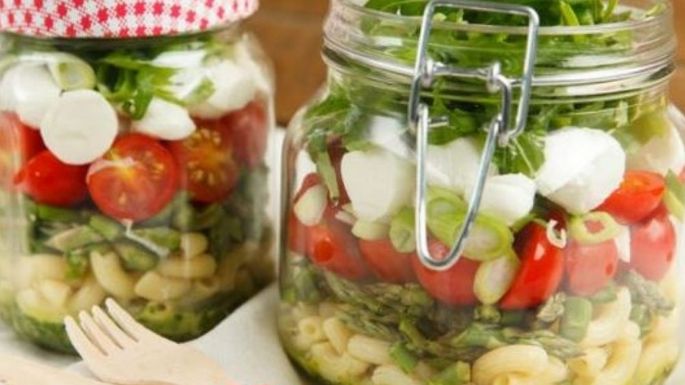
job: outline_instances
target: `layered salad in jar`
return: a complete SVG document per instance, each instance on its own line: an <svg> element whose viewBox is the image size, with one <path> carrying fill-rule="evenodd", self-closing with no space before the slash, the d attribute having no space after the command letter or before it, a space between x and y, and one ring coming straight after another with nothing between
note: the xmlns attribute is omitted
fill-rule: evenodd
<svg viewBox="0 0 685 385"><path fill-rule="evenodd" d="M497 148L488 173L480 208L458 263L443 272L426 267L417 256L415 229L416 162L415 139L405 117L407 95L384 83L362 80L355 71L333 73L326 93L296 119L287 164L290 187L286 203L279 329L285 349L300 368L321 384L428 385L660 385L667 379L680 354L678 257L682 250L682 223L685 213L685 148L681 138L682 116L666 102L664 81L636 91L617 92L597 98L574 98L552 92L534 96L527 129L507 146ZM447 256L464 222L483 151L484 129L499 109L496 96L437 86L438 90L424 99L434 116L446 116L449 123L430 130L427 157L427 222L430 254L439 259ZM576 26L627 21L659 12L659 7L638 15L612 1L518 1L535 7L545 25ZM471 63L506 52L508 37L475 33L439 32L433 38L473 48L469 51L433 51L441 60ZM557 54L570 46L619 50L631 45L632 35L618 33L578 37L558 36L540 42L543 48L557 47ZM372 40L374 34L398 37L386 53L412 61L418 29L400 27L396 21L391 25L361 23ZM526 20L499 15L486 17L457 10L443 10L435 19L460 23L526 24ZM407 16L422 15L425 1L369 0L364 8ZM553 65L557 59L542 55L543 65Z"/></svg>
<svg viewBox="0 0 685 385"><path fill-rule="evenodd" d="M190 340L210 330L236 307L273 279L271 256L273 234L267 214L267 167L264 160L271 117L272 80L251 37L224 32L185 37L132 40L39 40L4 35L0 88L0 141L1 221L0 306L3 319L23 336L44 347L62 351L72 351L62 324L64 317L88 310L111 296L129 310L135 318L153 330L178 341Z"/></svg>

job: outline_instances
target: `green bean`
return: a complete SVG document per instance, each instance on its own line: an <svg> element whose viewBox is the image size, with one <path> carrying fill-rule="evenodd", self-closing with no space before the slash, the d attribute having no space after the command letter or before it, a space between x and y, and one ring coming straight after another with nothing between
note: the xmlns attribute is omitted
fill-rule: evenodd
<svg viewBox="0 0 685 385"><path fill-rule="evenodd" d="M459 385L471 383L471 375L470 364L463 362L457 362L442 371L428 381L428 385Z"/></svg>
<svg viewBox="0 0 685 385"><path fill-rule="evenodd" d="M82 212L75 210L62 208L40 204L36 204L33 207L36 217L41 220L50 221L70 223L79 223L83 221L84 217Z"/></svg>
<svg viewBox="0 0 685 385"><path fill-rule="evenodd" d="M124 262L125 267L129 270L143 272L149 271L155 268L159 261L159 257L151 251L138 244L131 241L119 241L113 244L113 247L115 251L121 258Z"/></svg>
<svg viewBox="0 0 685 385"><path fill-rule="evenodd" d="M136 238L141 238L147 241L151 242L157 246L165 248L174 251L180 249L180 233L173 229L166 227L157 227L155 228L147 228L132 230L131 233L136 237L131 237L131 240L140 243L144 246L147 246L140 242L138 242Z"/></svg>
<svg viewBox="0 0 685 385"><path fill-rule="evenodd" d="M401 343L396 343L391 346L389 354L395 363L406 373L411 373L414 369L418 363L417 357L411 352Z"/></svg>
<svg viewBox="0 0 685 385"><path fill-rule="evenodd" d="M589 300L578 297L570 297L566 299L565 306L565 310L561 320L560 329L560 334L567 339L578 342L582 340L586 335L588 326L592 318L593 306Z"/></svg>
<svg viewBox="0 0 685 385"><path fill-rule="evenodd" d="M114 220L101 215L93 215L89 221L89 226L109 241L112 241L122 236L124 232L123 226Z"/></svg>
<svg viewBox="0 0 685 385"><path fill-rule="evenodd" d="M53 236L45 242L46 245L54 249L64 252L83 247L90 244L102 242L104 240L102 236L94 230L88 226L80 226L59 233Z"/></svg>

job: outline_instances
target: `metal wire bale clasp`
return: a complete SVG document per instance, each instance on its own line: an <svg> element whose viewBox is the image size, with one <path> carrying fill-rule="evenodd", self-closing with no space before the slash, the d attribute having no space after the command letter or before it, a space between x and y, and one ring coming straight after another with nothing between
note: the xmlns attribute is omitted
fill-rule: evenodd
<svg viewBox="0 0 685 385"><path fill-rule="evenodd" d="M428 268L438 271L448 270L458 262L464 250L465 244L479 210L488 170L497 145L506 146L510 140L524 131L528 115L536 55L540 22L537 12L530 7L499 3L495 3L467 0L433 0L428 3L423 18L408 109L408 117L410 126L416 134L417 146L416 200L415 205L417 253L421 262ZM443 76L484 80L489 93L501 93L501 109L491 122L487 130L487 137L481 158L473 194L468 204L468 209L462 226L448 255L440 260L431 255L428 245L427 212L427 190L426 163L428 147L428 132L433 124L439 124L441 119L431 120L429 107L421 101L422 89L431 87L435 78ZM529 20L523 73L521 78L513 80L503 75L499 62L485 68L473 69L460 68L433 61L428 54L428 48L435 12L438 7L458 8L486 12L526 16ZM514 84L520 85L521 93L515 118L512 126L513 92Z"/></svg>

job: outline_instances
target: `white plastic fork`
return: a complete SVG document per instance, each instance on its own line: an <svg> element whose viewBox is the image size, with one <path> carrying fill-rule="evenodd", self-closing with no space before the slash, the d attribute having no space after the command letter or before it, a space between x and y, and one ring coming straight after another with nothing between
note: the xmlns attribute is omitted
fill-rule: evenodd
<svg viewBox="0 0 685 385"><path fill-rule="evenodd" d="M83 312L79 315L79 322L70 316L65 319L66 329L72 343L90 370L100 379L104 381L125 385L235 385L226 376L222 368L215 362L201 352L188 345L181 345L164 338L147 329L136 321L112 299L108 299L105 304L109 315L99 307L94 307L91 313Z"/></svg>

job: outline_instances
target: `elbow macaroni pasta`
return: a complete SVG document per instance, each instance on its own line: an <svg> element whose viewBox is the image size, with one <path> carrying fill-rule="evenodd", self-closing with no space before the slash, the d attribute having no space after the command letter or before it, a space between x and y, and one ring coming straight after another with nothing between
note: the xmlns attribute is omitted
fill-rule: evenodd
<svg viewBox="0 0 685 385"><path fill-rule="evenodd" d="M143 298L153 301L162 302L177 299L183 296L191 290L191 282L187 280L165 277L153 271L144 274L135 286L135 294Z"/></svg>
<svg viewBox="0 0 685 385"><path fill-rule="evenodd" d="M309 348L316 343L325 341L326 339L323 328L323 321L321 317L317 316L312 316L301 319L297 324L297 332L296 343L299 348L305 350Z"/></svg>
<svg viewBox="0 0 685 385"><path fill-rule="evenodd" d="M361 361L376 365L388 365L393 363L393 361L389 354L390 347L389 343L381 340L357 334L355 335L349 340L347 348L349 354L353 357Z"/></svg>
<svg viewBox="0 0 685 385"><path fill-rule="evenodd" d="M632 305L630 292L627 288L623 287L618 290L617 299L613 302L599 307L593 319L588 326L585 338L581 341L581 346L586 347L594 347L606 345L616 340L625 328L625 325L629 322Z"/></svg>
<svg viewBox="0 0 685 385"><path fill-rule="evenodd" d="M106 298L107 294L97 281L93 276L90 276L85 279L83 284L75 293L70 300L69 305L68 305L70 313L75 314L81 311L88 310L97 305L101 304Z"/></svg>
<svg viewBox="0 0 685 385"><path fill-rule="evenodd" d="M358 360L346 353L341 355L337 353L330 343L326 342L322 342L316 344L311 347L310 352L311 357L317 368L324 377L332 381L347 382L351 383L357 378L365 373L370 368L369 364Z"/></svg>
<svg viewBox="0 0 685 385"><path fill-rule="evenodd" d="M511 345L499 348L485 354L475 361L472 372L473 382L477 385L495 385L494 381L510 375L515 375L524 377L537 375L543 372L546 368L549 362L549 358L545 350L538 346L526 345Z"/></svg>
<svg viewBox="0 0 685 385"><path fill-rule="evenodd" d="M619 337L611 346L611 352L606 365L602 370L595 378L588 382L582 383L589 385L626 385L635 372L642 350L642 344L639 339L640 331L638 326L634 322L629 322L623 329Z"/></svg>
<svg viewBox="0 0 685 385"><path fill-rule="evenodd" d="M399 367L392 365L383 365L376 368L373 372L371 380L374 385L421 385L420 382L404 372Z"/></svg>
<svg viewBox="0 0 685 385"><path fill-rule="evenodd" d="M343 354L346 350L351 337L352 333L344 324L341 320L336 317L327 318L323 323L323 332L333 347L339 354Z"/></svg>
<svg viewBox="0 0 685 385"><path fill-rule="evenodd" d="M117 254L113 252L101 253L94 250L90 255L91 267L97 281L104 289L108 293L119 299L127 301L135 297L135 283L134 278L125 271Z"/></svg>
<svg viewBox="0 0 685 385"><path fill-rule="evenodd" d="M161 275L172 278L185 279L201 279L213 277L217 269L217 264L214 258L206 254L203 254L189 259L179 258L169 258L160 262L157 268L158 271Z"/></svg>
<svg viewBox="0 0 685 385"><path fill-rule="evenodd" d="M182 257L187 259L191 259L195 257L200 256L208 250L208 240L205 236L200 233L185 233L181 235L180 242L180 246L182 253Z"/></svg>

